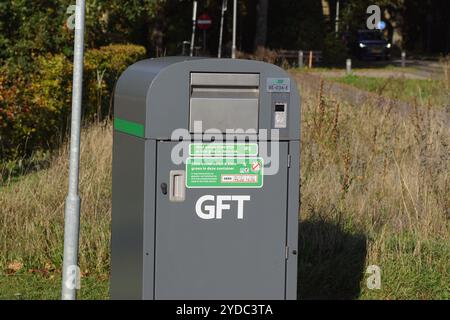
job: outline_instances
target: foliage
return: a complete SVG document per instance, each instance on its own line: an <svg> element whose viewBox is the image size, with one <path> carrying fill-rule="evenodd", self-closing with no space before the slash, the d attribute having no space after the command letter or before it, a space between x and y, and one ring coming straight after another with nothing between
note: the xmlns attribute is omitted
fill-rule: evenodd
<svg viewBox="0 0 450 320"><path fill-rule="evenodd" d="M86 43L88 48L96 48L113 43L132 43L144 46L150 52L155 52L157 47L167 46L179 51L177 44L187 39L190 32L190 22L192 1L186 0L171 1L159 0L132 0L128 1L112 0L94 0L86 2ZM68 7L74 3L68 0L50 0L40 1L12 0L0 3L0 61L8 60L22 66L30 66L35 56L42 55L47 53L56 54L61 53L70 58L73 51L73 31L67 27L67 21L72 13L68 13ZM168 40L164 41L166 35Z"/></svg>
<svg viewBox="0 0 450 320"><path fill-rule="evenodd" d="M348 56L348 50L344 43L338 38L337 38L335 34L327 34L324 40L323 51L323 61L325 65L332 66L344 66L345 60Z"/></svg>
<svg viewBox="0 0 450 320"><path fill-rule="evenodd" d="M72 62L62 54L47 54L33 58L33 71L27 74L25 68L7 65L0 69L0 160L4 160L24 157L39 149L48 149L57 145L64 137L67 130L71 103ZM146 51L143 47L132 45L112 45L98 49L88 50L85 57L85 75L83 107L85 115L91 118L94 114L99 121L109 108L112 93L115 82L120 74L127 66L144 57Z"/></svg>
<svg viewBox="0 0 450 320"><path fill-rule="evenodd" d="M133 45L110 45L96 49L92 49L86 52L85 63L85 88L86 92L84 101L85 105L85 117L94 117L100 121L105 114L112 116L112 100L115 82L123 71L130 65L135 62L144 58L146 52L144 47Z"/></svg>
<svg viewBox="0 0 450 320"><path fill-rule="evenodd" d="M325 28L321 4L319 1L305 0L290 1L286 0L280 1L270 1L269 6L268 31L268 41L267 45L272 48L315 50L320 50L322 47L322 40L325 34Z"/></svg>

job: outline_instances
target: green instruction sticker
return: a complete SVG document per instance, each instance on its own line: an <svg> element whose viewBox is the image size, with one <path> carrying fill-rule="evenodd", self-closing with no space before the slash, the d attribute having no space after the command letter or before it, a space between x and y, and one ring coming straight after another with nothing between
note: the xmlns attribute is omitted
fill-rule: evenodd
<svg viewBox="0 0 450 320"><path fill-rule="evenodd" d="M189 156L208 156L212 157L221 156L258 156L258 143L194 143L189 145Z"/></svg>
<svg viewBox="0 0 450 320"><path fill-rule="evenodd" d="M229 187L236 188L261 188L263 185L263 169L264 163L262 157L216 157L212 158L198 157L189 157L186 163L186 188L225 188Z"/></svg>

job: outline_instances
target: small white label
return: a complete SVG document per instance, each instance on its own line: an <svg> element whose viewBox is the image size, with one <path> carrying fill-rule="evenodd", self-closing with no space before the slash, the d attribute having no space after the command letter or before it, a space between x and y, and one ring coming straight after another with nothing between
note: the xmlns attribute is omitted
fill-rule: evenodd
<svg viewBox="0 0 450 320"><path fill-rule="evenodd" d="M267 92L280 92L289 93L290 91L290 78L267 78Z"/></svg>

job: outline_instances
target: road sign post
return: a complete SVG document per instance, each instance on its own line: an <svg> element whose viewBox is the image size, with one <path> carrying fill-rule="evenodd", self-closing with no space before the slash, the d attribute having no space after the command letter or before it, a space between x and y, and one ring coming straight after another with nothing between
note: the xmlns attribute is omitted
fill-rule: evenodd
<svg viewBox="0 0 450 320"><path fill-rule="evenodd" d="M218 58L221 58L222 50L223 33L224 19L225 12L227 9L227 0L223 0L222 4L221 17L220 31L219 38L218 54Z"/></svg>
<svg viewBox="0 0 450 320"><path fill-rule="evenodd" d="M237 0L234 0L233 9L233 27L232 46L232 58L235 59L236 57L236 37L237 19Z"/></svg>
<svg viewBox="0 0 450 320"><path fill-rule="evenodd" d="M212 21L209 15L205 13L204 13L197 18L197 25L199 29L203 30L203 50L205 54L206 52L206 31L211 27Z"/></svg>
<svg viewBox="0 0 450 320"><path fill-rule="evenodd" d="M193 56L194 54L195 35L196 28L196 24L197 6L197 2L198 1L194 0L193 7L192 26L192 33L190 47L190 56Z"/></svg>

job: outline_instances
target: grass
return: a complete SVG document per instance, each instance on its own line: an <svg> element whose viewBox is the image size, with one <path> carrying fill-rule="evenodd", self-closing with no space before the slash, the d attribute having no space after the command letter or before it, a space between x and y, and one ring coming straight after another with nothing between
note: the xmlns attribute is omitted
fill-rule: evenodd
<svg viewBox="0 0 450 320"><path fill-rule="evenodd" d="M20 273L18 274L0 276L0 299L15 300L31 300L35 299L44 300L53 300L60 299L61 285L61 273L55 273L44 276L40 274L34 274ZM78 293L77 299L88 300L94 299L101 300L109 298L108 290L109 282L104 276L88 276L81 279L82 286Z"/></svg>
<svg viewBox="0 0 450 320"><path fill-rule="evenodd" d="M427 104L441 106L445 104L448 99L448 94L446 94L445 86L443 81L435 80L410 79L398 78L392 78L371 77L352 75L348 75L343 77L332 77L327 79L329 80L350 85L360 89L384 95L394 99L398 99L409 102L416 100L421 104Z"/></svg>
<svg viewBox="0 0 450 320"><path fill-rule="evenodd" d="M410 116L402 116L390 107L376 108L369 105L355 107L326 97L320 92L302 95L301 209L299 227L299 299L325 298L340 299L448 299L450 271L450 235L449 231L450 203L450 128L442 124L434 108L418 106ZM55 299L59 297L62 253L64 199L67 187L67 146L54 156L48 168L23 176L17 181L10 181L0 186L0 271L0 299ZM82 200L80 251L80 266L83 273L81 297L88 299L108 299L111 180L111 126L96 126L83 129L82 140L80 188ZM366 285L368 275L364 273L369 265L378 265L381 270L381 290L369 290Z"/></svg>
<svg viewBox="0 0 450 320"><path fill-rule="evenodd" d="M364 105L355 108L344 103L331 100L318 93L315 98L308 97L303 105L301 173L302 198L301 215L303 223L319 225L310 227L300 236L305 248L299 248L301 266L300 277L306 287L303 296L333 298L396 299L447 299L450 270L450 247L449 228L450 206L450 128L444 125L433 108L417 108L408 116L401 116L389 107L380 108ZM364 273L368 265L379 265L382 273L382 290L369 290L366 285L367 277Z"/></svg>
<svg viewBox="0 0 450 320"><path fill-rule="evenodd" d="M0 185L0 270L5 271L0 276L0 297L4 292L23 291L30 297L37 298L58 297L57 281L62 264L63 238L63 221L64 203L67 190L67 169L68 150L65 146L52 160L51 166L46 169L24 176L19 180L6 179L7 184ZM111 187L111 151L112 139L110 127L95 126L84 129L82 134L80 184L82 199L81 209L80 264L83 274L107 278L109 273L110 211ZM55 276L41 279L39 273L31 276L27 270L31 269ZM105 287L96 294L86 295L92 298L103 298L108 295ZM8 269L10 273L26 273L21 278L7 277ZM45 285L48 290L41 291L39 284ZM21 285L29 285L29 288L22 288ZM56 290L56 296L49 293ZM31 279L29 284L23 279ZM33 289L34 283L39 286ZM87 284L91 278L87 277ZM11 265L20 265L12 268Z"/></svg>
<svg viewBox="0 0 450 320"><path fill-rule="evenodd" d="M362 65L362 66L358 63L353 62L352 70L355 72L373 71L375 70L381 73L384 71L389 71L403 73L414 73L417 69L413 67L403 67L395 66L390 64L384 65ZM293 71L298 72L324 73L329 72L345 72L345 61L342 66L338 67L325 67L321 66L309 68L305 65L304 67L300 68L298 67L292 68Z"/></svg>

